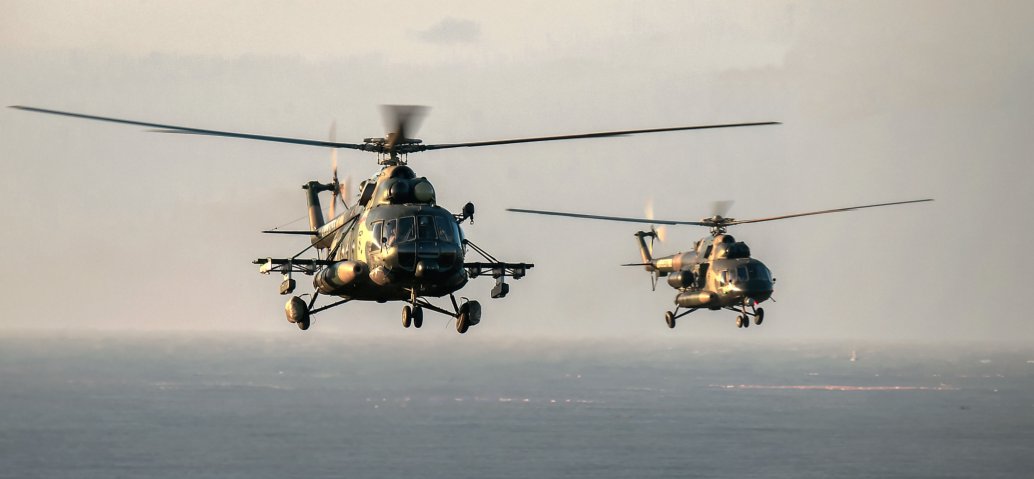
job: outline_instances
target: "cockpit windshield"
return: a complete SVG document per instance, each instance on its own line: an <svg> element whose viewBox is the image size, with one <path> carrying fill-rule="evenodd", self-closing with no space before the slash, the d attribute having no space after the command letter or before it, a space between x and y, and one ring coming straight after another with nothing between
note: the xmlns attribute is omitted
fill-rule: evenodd
<svg viewBox="0 0 1034 479"><path fill-rule="evenodd" d="M434 240L436 237L434 221L434 218L430 216L419 216L417 221L418 237L419 240Z"/></svg>
<svg viewBox="0 0 1034 479"><path fill-rule="evenodd" d="M456 234L456 222L442 217L434 217L436 225L438 240L446 242L454 242Z"/></svg>
<svg viewBox="0 0 1034 479"><path fill-rule="evenodd" d="M383 236L386 240L386 247L415 240L437 240L445 242L458 242L460 238L460 233L455 222L447 218L427 215L419 216L406 216L384 222Z"/></svg>
<svg viewBox="0 0 1034 479"><path fill-rule="evenodd" d="M769 276L767 268L763 265L758 263L750 263L744 266L739 267L739 270L743 270L740 274L741 279L753 279L768 280ZM745 273L749 276L744 276L743 273Z"/></svg>

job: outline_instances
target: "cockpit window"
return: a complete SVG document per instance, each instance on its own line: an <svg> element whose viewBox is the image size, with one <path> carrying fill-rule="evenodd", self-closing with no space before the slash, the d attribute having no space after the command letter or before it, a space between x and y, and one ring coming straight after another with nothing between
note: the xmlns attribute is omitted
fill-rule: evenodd
<svg viewBox="0 0 1034 479"><path fill-rule="evenodd" d="M755 263L751 263L746 265L746 270L749 275L749 279L753 279L768 280L769 278L767 268L760 264Z"/></svg>
<svg viewBox="0 0 1034 479"><path fill-rule="evenodd" d="M418 237L421 240L434 240L436 236L434 221L434 218L430 216L419 216L417 221Z"/></svg>
<svg viewBox="0 0 1034 479"><path fill-rule="evenodd" d="M382 221L378 221L373 224L371 230L371 240L370 238L371 250L375 251L380 250L381 247L383 222Z"/></svg>
<svg viewBox="0 0 1034 479"><path fill-rule="evenodd" d="M447 242L452 242L455 235L455 222L442 217L434 217L437 230L437 235L439 240Z"/></svg>
<svg viewBox="0 0 1034 479"><path fill-rule="evenodd" d="M400 243L411 241L414 239L414 225L415 219L411 215L406 217L402 217L398 219L397 234L397 242Z"/></svg>
<svg viewBox="0 0 1034 479"><path fill-rule="evenodd" d="M397 220L395 219L391 219L386 221L384 225L383 238L385 238L384 247L390 247L395 245L397 240L397 232L396 228Z"/></svg>

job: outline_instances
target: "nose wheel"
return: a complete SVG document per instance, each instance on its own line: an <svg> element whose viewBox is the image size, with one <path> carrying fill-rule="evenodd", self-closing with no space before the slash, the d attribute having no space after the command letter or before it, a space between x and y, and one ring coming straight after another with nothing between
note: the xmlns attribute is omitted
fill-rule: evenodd
<svg viewBox="0 0 1034 479"><path fill-rule="evenodd" d="M405 305L402 310L402 324L404 328L409 328L411 325L415 328L421 328L423 321L423 309L420 305L415 306Z"/></svg>
<svg viewBox="0 0 1034 479"><path fill-rule="evenodd" d="M737 328L746 328L750 326L750 318L745 315L739 315L736 319Z"/></svg>
<svg viewBox="0 0 1034 479"><path fill-rule="evenodd" d="M764 308L756 307L756 303L752 301L745 301L744 304L738 307L727 307L725 308L735 312L740 313L736 318L736 328L748 328L751 324L752 317L754 325L761 325L764 320Z"/></svg>
<svg viewBox="0 0 1034 479"><path fill-rule="evenodd" d="M405 305L402 310L402 324L404 328L409 328L411 324L413 315L413 311L410 305Z"/></svg>
<svg viewBox="0 0 1034 479"><path fill-rule="evenodd" d="M449 295L453 308L449 310L434 305L425 298L414 296L410 303L404 306L402 310L402 325L406 328L411 327L420 328L423 323L423 313L425 309L451 317L456 319L455 327L457 331L462 334L467 332L469 328L480 323L482 310L479 301L469 301L457 302L455 296Z"/></svg>

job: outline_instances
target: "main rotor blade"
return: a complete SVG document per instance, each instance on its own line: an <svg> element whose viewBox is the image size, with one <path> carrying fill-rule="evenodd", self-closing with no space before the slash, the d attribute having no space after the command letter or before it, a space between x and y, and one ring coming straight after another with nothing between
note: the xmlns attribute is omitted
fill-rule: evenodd
<svg viewBox="0 0 1034 479"><path fill-rule="evenodd" d="M444 144L419 145L415 148L421 150L432 150L452 148L486 146L523 143L607 137L663 132L690 130L711 129L782 124L779 122L757 122L751 123L724 124L678 127L616 131L554 136L475 142Z"/></svg>
<svg viewBox="0 0 1034 479"><path fill-rule="evenodd" d="M680 225L712 226L710 223L689 221L661 220L657 219L624 217L608 216L561 212L512 208L508 208L507 211L515 212L568 217L590 219L651 224Z"/></svg>
<svg viewBox="0 0 1034 479"><path fill-rule="evenodd" d="M157 128L154 132L205 135L249 139L274 142L298 144L322 147L364 150L364 145L282 137L231 132L170 125L91 115L23 106L9 106L12 108L27 111L65 116L84 119L102 121Z"/></svg>
<svg viewBox="0 0 1034 479"><path fill-rule="evenodd" d="M932 199L921 199L915 200L875 204L856 206L794 214L771 217L745 220L735 220L725 223L725 225L734 225L770 221L797 217L849 211L868 208L915 203L935 201Z"/></svg>

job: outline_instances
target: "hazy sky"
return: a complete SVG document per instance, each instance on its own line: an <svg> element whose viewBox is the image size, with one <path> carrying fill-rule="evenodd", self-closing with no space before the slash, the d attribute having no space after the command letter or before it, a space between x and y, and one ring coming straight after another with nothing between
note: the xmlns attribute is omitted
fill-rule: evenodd
<svg viewBox="0 0 1034 479"><path fill-rule="evenodd" d="M481 336L1034 340L1024 273L1032 270L1034 60L1028 27L1034 22L1034 5L1029 2L0 2L0 102L234 131L323 139L336 119L340 141L360 141L384 133L377 104L415 103L434 107L418 134L428 143L661 126L781 120L783 126L432 152L410 158L417 172L435 183L440 204L456 211L467 200L477 203L476 224L465 228L467 236L502 259L533 261L538 265L504 300L489 300L490 279L471 283L462 295L483 300ZM401 331L398 305L355 304L317 315L312 331L289 328L275 278L258 275L254 257L290 255L304 247L305 240L257 232L303 216L307 180L329 178L329 151L293 145L145 133L138 128L4 110L0 111L0 237L4 265L0 332L31 328L322 332L456 337L435 315L423 331ZM647 273L617 265L638 258L630 225L514 215L506 207L562 209L616 215L640 215L651 197L658 217L695 220L710 214L710 202L736 200L730 215L738 218L935 197L937 202L744 226L731 230L779 279L764 327L736 330L733 313L702 311L687 317L673 333L662 323L675 291L663 285L651 293ZM370 154L342 151L343 172L362 179L376 171ZM707 232L693 227L674 230L659 255L685 248Z"/></svg>

